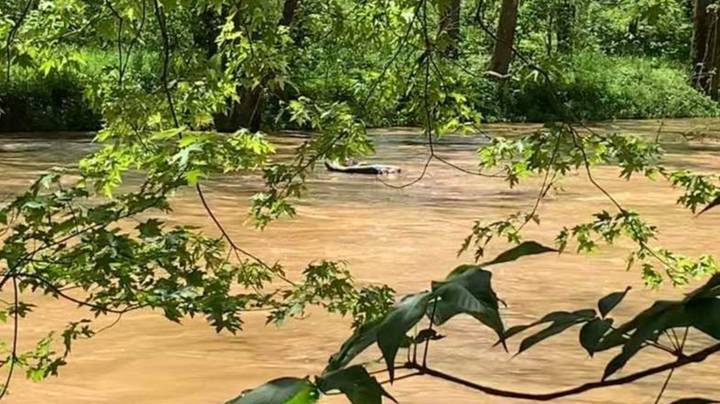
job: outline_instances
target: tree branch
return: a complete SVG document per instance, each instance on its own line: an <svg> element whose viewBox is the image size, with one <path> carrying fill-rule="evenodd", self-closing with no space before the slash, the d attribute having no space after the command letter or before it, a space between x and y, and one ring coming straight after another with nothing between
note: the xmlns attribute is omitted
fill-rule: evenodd
<svg viewBox="0 0 720 404"><path fill-rule="evenodd" d="M637 372L617 379L586 383L575 387L548 393L529 393L505 390L482 385L433 369L412 363L405 364L405 368L417 370L421 373L467 387L490 395L502 397L541 401L549 401L559 398L577 395L596 389L628 384L653 375L685 366L690 364L702 362L710 356L720 351L720 342L697 352L691 355L680 357L675 361Z"/></svg>

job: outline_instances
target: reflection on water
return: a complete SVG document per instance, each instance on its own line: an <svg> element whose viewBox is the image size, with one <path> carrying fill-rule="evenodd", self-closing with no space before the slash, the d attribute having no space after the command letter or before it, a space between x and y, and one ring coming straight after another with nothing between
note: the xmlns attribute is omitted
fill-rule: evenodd
<svg viewBox="0 0 720 404"><path fill-rule="evenodd" d="M248 196L259 187L257 179L245 176L226 177L206 185L212 205L237 241L269 261L282 261L291 273L298 273L308 262L321 258L346 260L360 282L387 283L403 294L428 287L430 279L440 279L457 264L467 262L471 257L456 258L456 252L474 220L491 220L531 207L540 182L533 179L510 191L502 180L470 176L433 161L424 180L405 190L390 189L373 177L328 173L320 169L311 177L309 197L299 203L297 218L279 221L260 233L247 224ZM319 373L328 357L348 335L348 321L316 311L304 321L294 321L280 328L263 326L262 314L247 314L245 331L236 336L215 333L200 319L188 320L181 326L162 320L160 314L145 312L128 315L118 325L91 340L78 343L60 377L36 385L16 378L10 403L218 403L248 388L281 375L302 376ZM552 310L593 307L599 297L630 285L635 289L615 314L622 320L656 299L680 297L681 290L650 291L643 288L638 271L626 272L623 260L628 251L622 245L587 256L544 256L504 265L494 270L496 289L509 306L503 313L509 325L529 322ZM488 385L506 389L543 392L597 380L610 356L604 354L589 360L577 343L577 333L567 333L515 358L492 345L493 335L467 318L458 318L441 330L448 336L431 347L430 365ZM638 178L625 183L614 169L597 168L595 177L623 202L662 227L660 243L686 254L719 253L717 232L720 210L697 219L673 204L676 193L663 182ZM52 166L68 164L94 148L87 137L61 137L50 139L5 137L0 144L49 144L41 150L0 150L0 194L18 192L39 173ZM589 185L584 176L576 173L563 181L563 193L551 197L541 206L542 226L529 228L528 237L550 244L561 227L588 220L592 212L613 207ZM400 185L418 176L428 155L425 146L417 131L385 130L376 133L377 154L368 160L402 166L403 174L386 179ZM487 396L431 379L411 378L388 388L402 403L502 403L514 401ZM665 396L666 402L686 396L720 397L716 376L720 368L720 358L712 358L705 363L677 370ZM567 403L653 403L665 375L660 374L630 386L617 387L562 400ZM720 171L719 146L710 142L668 145L670 164L701 170ZM20 337L29 340L71 319L79 319L90 315L69 305L50 301L22 325ZM188 191L175 196L171 221L200 225L215 233L193 193ZM471 138L448 138L436 148L443 157L469 170L476 166L473 152L481 143ZM685 131L713 132L720 121L677 120L664 123L663 138L678 140ZM659 124L655 121L631 121L597 126L654 136ZM670 360L648 351L632 361L626 372ZM533 130L531 125L488 126L488 133L511 135ZM285 151L302 140L297 136L279 138ZM693 346L704 342L695 336ZM327 402L343 402L335 397Z"/></svg>

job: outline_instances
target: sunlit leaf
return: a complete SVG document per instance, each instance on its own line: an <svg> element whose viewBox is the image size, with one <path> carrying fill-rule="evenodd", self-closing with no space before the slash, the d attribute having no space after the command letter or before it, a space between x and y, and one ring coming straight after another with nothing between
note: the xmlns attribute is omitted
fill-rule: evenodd
<svg viewBox="0 0 720 404"><path fill-rule="evenodd" d="M308 379L292 378L289 377L276 379L254 389L245 392L236 398L227 402L227 404L310 404L316 402L318 397L316 388Z"/></svg>

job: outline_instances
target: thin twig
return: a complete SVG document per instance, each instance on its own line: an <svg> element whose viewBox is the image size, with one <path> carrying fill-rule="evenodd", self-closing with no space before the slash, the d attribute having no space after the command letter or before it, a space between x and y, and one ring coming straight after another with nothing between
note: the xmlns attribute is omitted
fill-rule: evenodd
<svg viewBox="0 0 720 404"><path fill-rule="evenodd" d="M430 334L425 342L422 365L423 367L427 366L427 359L429 348L430 341L432 337ZM432 333L438 300L436 297L433 306L432 311L430 317L430 321L428 329L432 335Z"/></svg>
<svg viewBox="0 0 720 404"><path fill-rule="evenodd" d="M19 332L19 291L16 276L12 277L14 295L13 324L13 338L10 356L10 367L4 384L2 385L0 393L0 401L6 395L16 366L17 358L17 351Z"/></svg>
<svg viewBox="0 0 720 404"><path fill-rule="evenodd" d="M81 300L64 293L62 290L40 275L34 274L17 273L13 278L14 281L17 277L35 279L44 285L55 294L69 301L77 304L82 307L88 307L104 313L121 314L142 308L144 305L132 305L122 309L114 309L87 301Z"/></svg>
<svg viewBox="0 0 720 404"><path fill-rule="evenodd" d="M661 399L664 394L671 379L673 375L675 369L674 368L669 370L669 372L654 403L659 404Z"/></svg>
<svg viewBox="0 0 720 404"><path fill-rule="evenodd" d="M22 26L35 0L27 0L27 1L17 21L15 22L10 30L6 39L6 82L9 83L11 79L12 55L12 43L19 30Z"/></svg>

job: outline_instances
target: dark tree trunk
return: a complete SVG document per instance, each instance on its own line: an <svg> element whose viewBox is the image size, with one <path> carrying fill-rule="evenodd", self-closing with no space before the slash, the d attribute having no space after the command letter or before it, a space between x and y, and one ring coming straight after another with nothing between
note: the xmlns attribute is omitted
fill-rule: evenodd
<svg viewBox="0 0 720 404"><path fill-rule="evenodd" d="M548 57L551 57L553 53L553 45L554 39L553 41L554 21L554 14L551 13L548 17L546 32L545 44L546 48L546 53Z"/></svg>
<svg viewBox="0 0 720 404"><path fill-rule="evenodd" d="M454 58L458 57L459 53L459 48L461 21L461 14L462 0L450 0L443 3L440 10L440 22L439 26L440 36L447 36L447 45L444 52L447 57Z"/></svg>
<svg viewBox="0 0 720 404"><path fill-rule="evenodd" d="M267 78L262 80L261 84L252 89L241 88L238 92L240 101L229 106L229 112L223 116L215 117L215 125L217 130L223 132L233 132L241 128L245 128L253 132L260 130L262 123L262 117L266 101L265 86ZM300 0L285 0L283 7L281 19L278 23L279 26L289 26L293 24L296 15Z"/></svg>
<svg viewBox="0 0 720 404"><path fill-rule="evenodd" d="M707 9L715 1L711 0L695 0L693 12L693 23L694 31L692 49L693 77L692 76L693 83L696 87L706 92L708 91L708 80L711 67L708 63L711 49L710 46L713 38L713 14Z"/></svg>
<svg viewBox="0 0 720 404"><path fill-rule="evenodd" d="M229 112L215 117L215 125L217 130L221 132L234 132L241 128L245 128L251 131L258 131L262 123L262 113L264 105L264 94L260 85L252 90L241 89L239 92L240 102L233 102L229 107Z"/></svg>
<svg viewBox="0 0 720 404"><path fill-rule="evenodd" d="M297 9L299 4L299 0L286 0L284 3L282 17L280 23L281 26L289 26L293 23Z"/></svg>
<svg viewBox="0 0 720 404"><path fill-rule="evenodd" d="M217 45L215 40L220 32L220 26L223 21L223 16L218 14L212 9L208 8L199 15L198 20L198 24L195 24L191 29L195 46L206 51L207 58L209 58L217 54Z"/></svg>
<svg viewBox="0 0 720 404"><path fill-rule="evenodd" d="M573 45L573 32L576 10L576 6L572 2L576 0L564 0L560 7L556 22L557 20L557 48L560 53L568 54L572 51Z"/></svg>
<svg viewBox="0 0 720 404"><path fill-rule="evenodd" d="M720 80L720 23L717 11L712 11L711 16L710 32L708 35L708 44L706 49L705 68L707 75L705 80L706 92L713 100L718 100L718 92Z"/></svg>
<svg viewBox="0 0 720 404"><path fill-rule="evenodd" d="M497 37L489 69L500 77L504 77L508 74L511 60L513 55L513 51L517 22L519 0L503 0L501 8L500 18L497 31Z"/></svg>

